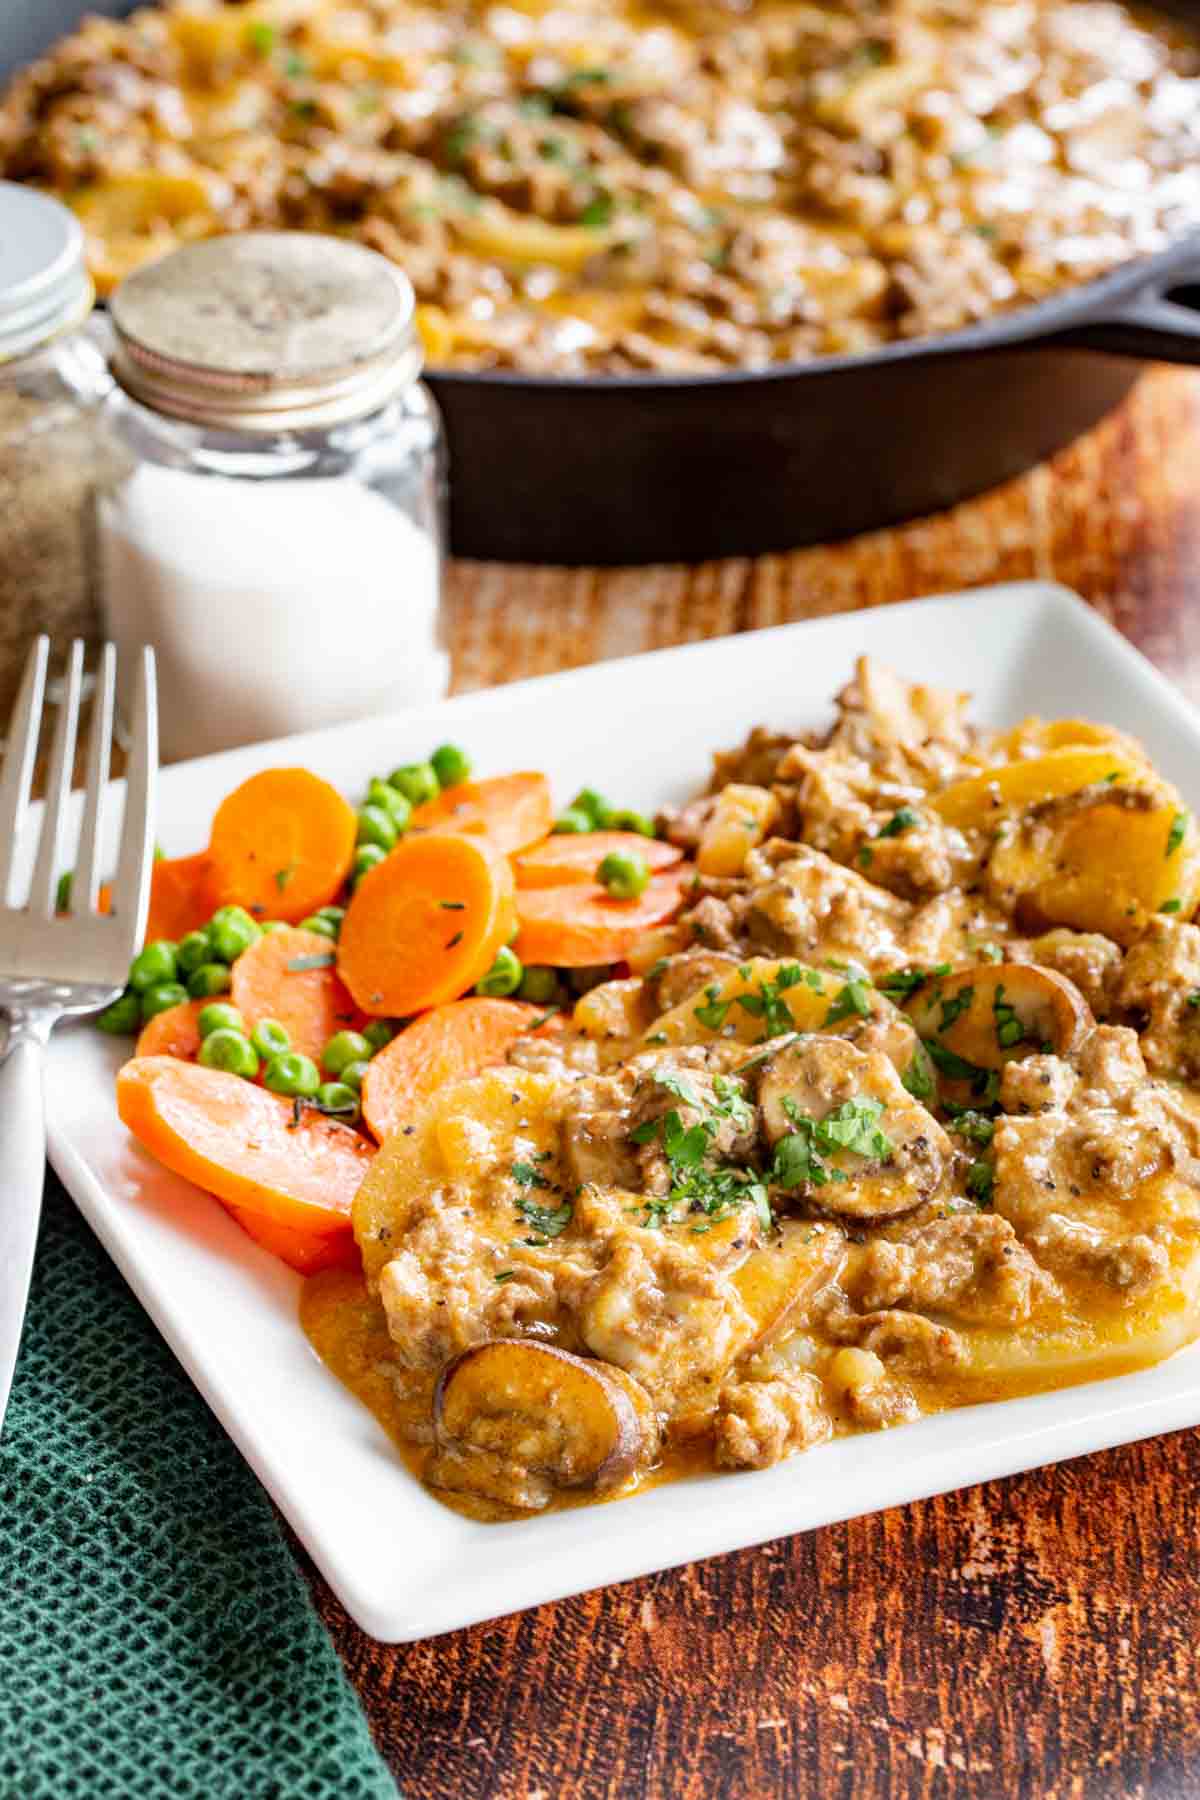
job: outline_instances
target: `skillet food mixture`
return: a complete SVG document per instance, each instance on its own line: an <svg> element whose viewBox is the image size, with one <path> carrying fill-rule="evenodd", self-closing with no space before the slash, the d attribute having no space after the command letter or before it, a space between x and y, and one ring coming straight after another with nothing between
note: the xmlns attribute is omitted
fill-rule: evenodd
<svg viewBox="0 0 1200 1800"><path fill-rule="evenodd" d="M1174 25L1105 0L854 0L838 5L690 0L544 0L411 6L400 0L187 0L116 23L93 19L13 82L0 108L0 174L60 194L81 216L101 292L143 261L193 237L254 227L323 230L350 235L403 265L417 290L421 328L431 363L580 374L760 367L951 330L1093 278L1200 221L1200 43Z"/></svg>
<svg viewBox="0 0 1200 1800"><path fill-rule="evenodd" d="M711 792L664 818L668 836L697 859L681 912L631 951L632 974L592 987L562 1030L516 1039L505 1060L446 1087L382 1143L352 1208L365 1276L329 1271L309 1281L303 1317L316 1348L385 1421L439 1494L485 1518L616 1493L687 1470L764 1468L843 1433L887 1428L953 1406L1079 1382L1160 1360L1200 1333L1200 927L1200 832L1134 740L1092 722L1029 720L999 735L970 727L963 695L910 685L864 659L824 736L754 731L741 748L717 755Z"/></svg>

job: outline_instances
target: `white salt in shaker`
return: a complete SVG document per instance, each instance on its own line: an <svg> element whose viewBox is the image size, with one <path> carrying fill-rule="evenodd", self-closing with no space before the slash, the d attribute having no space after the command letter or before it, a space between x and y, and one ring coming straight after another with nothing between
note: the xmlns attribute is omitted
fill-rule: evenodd
<svg viewBox="0 0 1200 1800"><path fill-rule="evenodd" d="M101 490L98 514L102 612L121 664L134 665L127 651L149 642L157 651L162 749L171 760L439 699L450 679L439 611L444 467L438 411L422 383L411 286L393 265L362 247L318 235L263 232L224 237L185 247L130 276L113 295L110 427L128 456L122 474Z"/></svg>

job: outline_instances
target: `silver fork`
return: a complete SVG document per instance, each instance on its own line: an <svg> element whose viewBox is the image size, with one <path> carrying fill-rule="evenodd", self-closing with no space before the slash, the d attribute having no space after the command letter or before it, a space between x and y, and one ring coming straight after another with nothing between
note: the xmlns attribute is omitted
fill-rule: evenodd
<svg viewBox="0 0 1200 1800"><path fill-rule="evenodd" d="M56 914L57 877L65 812L74 764L83 670L83 644L72 643L55 722L40 839L28 897L17 900L16 853L29 813L30 790L42 720L49 642L43 635L29 653L0 771L0 1012L8 1021L7 1039L0 1057L0 1425L6 1409L26 1308L44 1184L46 1154L42 1056L52 1028L62 1017L98 1011L119 996L145 926L153 858L154 792L157 767L157 713L153 651L144 649L135 689L122 830L109 915L97 911L117 661L112 644L104 646L95 685L81 829L66 917Z"/></svg>

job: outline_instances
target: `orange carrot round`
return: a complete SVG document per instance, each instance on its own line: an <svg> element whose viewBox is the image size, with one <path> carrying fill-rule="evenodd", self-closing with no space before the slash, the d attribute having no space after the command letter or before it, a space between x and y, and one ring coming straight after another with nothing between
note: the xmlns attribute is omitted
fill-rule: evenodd
<svg viewBox="0 0 1200 1800"><path fill-rule="evenodd" d="M356 1025L360 1015L335 968L336 952L332 941L311 931L290 927L264 934L235 960L232 969L230 1000L241 1011L248 1030L266 1018L277 1021L288 1031L293 1049L318 1061L329 1038L339 1031Z"/></svg>
<svg viewBox="0 0 1200 1800"><path fill-rule="evenodd" d="M237 1206L227 1204L226 1209L251 1238L297 1272L306 1276L330 1268L361 1269L361 1258L350 1226L324 1235L292 1229Z"/></svg>
<svg viewBox="0 0 1200 1800"><path fill-rule="evenodd" d="M411 1024L370 1060L362 1085L363 1114L371 1132L381 1140L406 1122L416 1110L446 1084L473 1076L492 1064L503 1060L509 1046L545 1016L544 1009L505 999L473 996L433 1008Z"/></svg>
<svg viewBox="0 0 1200 1800"><path fill-rule="evenodd" d="M136 1057L167 1055L186 1061L194 1061L199 1051L201 1037L198 1025L199 1014L209 1002L202 998L181 1003L153 1016L142 1029L137 1041L134 1053Z"/></svg>
<svg viewBox="0 0 1200 1800"><path fill-rule="evenodd" d="M287 1229L322 1236L344 1232L353 1199L374 1154L358 1132L236 1076L164 1055L131 1060L117 1074L118 1114L139 1142L168 1169L230 1204Z"/></svg>
<svg viewBox="0 0 1200 1800"><path fill-rule="evenodd" d="M501 851L512 854L536 843L550 832L554 817L551 788L545 775L538 772L520 772L473 782L459 783L416 809L411 817L413 828L485 835Z"/></svg>
<svg viewBox="0 0 1200 1800"><path fill-rule="evenodd" d="M304 768L267 769L245 781L222 802L213 821L210 850L217 905L239 904L257 918L270 917L296 922L332 900L344 882L353 858L357 829L356 815L346 800L330 784Z"/></svg>
<svg viewBox="0 0 1200 1800"><path fill-rule="evenodd" d="M519 934L515 947L517 956L527 964L578 968L623 960L644 932L667 922L680 907L685 887L692 877L690 871L669 870L652 878L643 894L634 901L616 900L600 884L579 884L521 891L517 896Z"/></svg>
<svg viewBox="0 0 1200 1800"><path fill-rule="evenodd" d="M514 883L510 862L485 837L438 832L409 836L361 879L347 908L338 945L338 970L353 999L366 1014L406 1016L460 996L485 974L514 927Z"/></svg>
<svg viewBox="0 0 1200 1800"><path fill-rule="evenodd" d="M206 924L217 906L211 887L212 871L208 851L179 858L157 860L153 865L150 902L145 939L147 943L162 939L174 941Z"/></svg>
<svg viewBox="0 0 1200 1800"><path fill-rule="evenodd" d="M637 833L618 831L597 831L583 834L556 834L514 858L514 871L518 889L552 888L566 885L595 883L599 866L606 856L616 853L633 854L641 857L652 875L679 864L683 857L683 850L662 840L647 838Z"/></svg>

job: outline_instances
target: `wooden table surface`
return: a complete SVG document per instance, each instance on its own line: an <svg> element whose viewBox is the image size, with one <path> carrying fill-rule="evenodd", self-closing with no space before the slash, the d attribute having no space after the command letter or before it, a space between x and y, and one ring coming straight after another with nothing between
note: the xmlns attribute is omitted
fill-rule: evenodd
<svg viewBox="0 0 1200 1800"><path fill-rule="evenodd" d="M1200 1435L1189 1431L853 1521L410 1646L381 1647L357 1631L313 1571L314 1591L407 1800L725 1800L725 1796L912 1797L968 1796L1156 1800L1200 1794ZM1053 464L950 514L826 549L690 568L595 571L461 565L452 570L453 646L459 688L472 688L656 647L1011 578L1055 577L1082 592L1191 696L1200 700L1200 376L1153 371L1121 412Z"/></svg>

